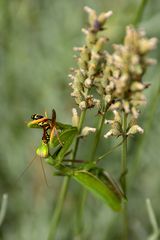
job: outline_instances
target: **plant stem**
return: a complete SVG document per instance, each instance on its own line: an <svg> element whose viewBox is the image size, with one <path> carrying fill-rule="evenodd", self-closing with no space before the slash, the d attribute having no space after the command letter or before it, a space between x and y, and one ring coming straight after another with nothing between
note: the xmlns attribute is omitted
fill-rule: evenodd
<svg viewBox="0 0 160 240"><path fill-rule="evenodd" d="M123 119L123 133L124 131L123 140L122 149L121 164L121 178L122 176L121 184L125 195L126 193L126 179L127 163L127 139L125 135L127 126L127 116L124 112Z"/></svg>
<svg viewBox="0 0 160 240"><path fill-rule="evenodd" d="M94 161L95 160L97 148L99 143L101 134L105 119L106 115L106 113L110 105L107 105L103 114L100 115L97 126L96 131L96 133L93 145L91 154L90 161Z"/></svg>
<svg viewBox="0 0 160 240"><path fill-rule="evenodd" d="M48 239L49 240L54 240L56 236L57 229L59 224L62 212L64 203L68 189L69 185L70 179L69 177L65 177L61 187L59 198L57 200L57 204L54 213L51 223ZM78 134L80 134L85 117L86 113L86 110L85 110L81 112L81 114L80 119L78 127ZM72 160L74 160L75 159L78 148L79 142L79 138L76 138L76 140L72 156Z"/></svg>
<svg viewBox="0 0 160 240"><path fill-rule="evenodd" d="M54 240L56 235L58 225L59 225L61 215L65 199L69 184L69 177L65 177L63 182L62 185L60 192L59 197L57 201L57 205L55 209L53 217L51 221L50 231L49 233L48 240Z"/></svg>
<svg viewBox="0 0 160 240"><path fill-rule="evenodd" d="M94 138L94 140L91 154L90 161L94 161L96 155L96 151L98 146L99 141L102 129L105 118L105 113L104 115L100 115L98 123L96 130L95 140Z"/></svg>
<svg viewBox="0 0 160 240"><path fill-rule="evenodd" d="M127 120L127 116L124 112L123 119L123 133L124 131L123 140L122 148L121 165L121 182L122 188L124 192L125 196L127 192L126 180L127 166L127 140L126 136ZM123 240L127 240L128 238L128 215L127 202L128 201L124 202L123 217Z"/></svg>
<svg viewBox="0 0 160 240"><path fill-rule="evenodd" d="M86 109L82 111L81 114L78 127L78 133L79 135L82 129L82 127L85 117L86 113ZM74 160L75 159L78 148L80 138L77 137L76 140L75 145L72 156L72 160Z"/></svg>
<svg viewBox="0 0 160 240"><path fill-rule="evenodd" d="M145 8L147 5L148 0L142 0L140 5L136 13L135 20L134 18L133 24L136 26L140 23L143 16L143 15Z"/></svg>
<svg viewBox="0 0 160 240"><path fill-rule="evenodd" d="M95 139L94 140L92 149L90 158L89 159L90 162L93 162L94 161L96 156L96 152L100 139L101 134L105 119L106 115L106 113L110 105L107 105L103 114L100 115L97 126L96 131ZM81 205L79 213L78 220L79 225L77 230L79 234L81 232L82 228L83 215L84 209L85 204L87 196L87 190L85 189L83 189L82 196L80 202L80 207Z"/></svg>
<svg viewBox="0 0 160 240"><path fill-rule="evenodd" d="M122 141L114 146L104 154L99 157L98 158L96 161L96 163L103 159L103 158L107 156L111 153L116 149L122 145L124 141L124 138Z"/></svg>

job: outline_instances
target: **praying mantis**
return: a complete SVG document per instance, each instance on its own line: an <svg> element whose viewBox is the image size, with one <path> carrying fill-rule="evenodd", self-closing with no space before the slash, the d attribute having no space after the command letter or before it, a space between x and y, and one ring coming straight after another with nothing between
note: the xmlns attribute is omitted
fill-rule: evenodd
<svg viewBox="0 0 160 240"><path fill-rule="evenodd" d="M36 150L36 154L42 158L49 164L57 170L53 175L66 176L70 177L74 179L86 188L95 195L100 198L115 211L120 211L122 207L122 201L125 197L121 188L117 181L113 180L113 178L103 169L98 167L96 163L73 159L66 159L73 142L78 137L78 132L77 127L73 127L72 125L64 124L56 121L56 112L53 108L52 113L52 117L48 118L47 114L43 115L37 114L33 114L31 117L32 120L27 123L28 128L37 128L42 130L42 137L40 146ZM76 162L78 164L72 164Z"/></svg>

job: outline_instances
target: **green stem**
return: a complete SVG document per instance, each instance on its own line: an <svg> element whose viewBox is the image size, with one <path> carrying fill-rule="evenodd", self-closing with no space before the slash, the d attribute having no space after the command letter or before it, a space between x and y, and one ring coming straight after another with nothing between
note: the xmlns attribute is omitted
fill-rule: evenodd
<svg viewBox="0 0 160 240"><path fill-rule="evenodd" d="M51 221L50 231L49 233L48 240L54 240L56 235L57 229L59 224L62 211L64 203L68 188L69 184L69 177L65 177L65 179L64 180L61 188L59 197L57 201L57 205L55 209L53 217Z"/></svg>
<svg viewBox="0 0 160 240"><path fill-rule="evenodd" d="M81 114L78 127L78 134L80 134L82 129L83 124L85 117L86 113L86 109L82 111ZM78 136L76 139L75 145L72 156L72 160L74 160L75 159L78 148L80 138Z"/></svg>
<svg viewBox="0 0 160 240"><path fill-rule="evenodd" d="M123 133L124 131L123 140L122 148L121 165L121 182L122 188L124 192L125 195L127 195L126 177L127 167L127 140L126 136L127 122L127 116L124 112L123 119ZM127 202L128 201L124 202L123 217L123 230L124 228L123 235L123 240L128 240L128 215Z"/></svg>
<svg viewBox="0 0 160 240"><path fill-rule="evenodd" d="M97 163L105 157L109 155L111 153L116 149L122 145L125 139L122 140L122 141L114 146L104 154L97 158L96 163Z"/></svg>
<svg viewBox="0 0 160 240"><path fill-rule="evenodd" d="M76 236L77 239L83 239L83 218L84 208L87 196L87 192L84 188L82 194L82 195L78 202L77 221Z"/></svg>
<svg viewBox="0 0 160 240"><path fill-rule="evenodd" d="M95 139L94 140L92 149L91 154L89 161L93 161L92 162L95 160L97 148L99 143L101 134L105 119L106 115L106 113L110 105L107 105L103 114L100 115L97 126L96 131ZM82 232L82 228L83 216L84 208L87 196L87 190L85 189L83 189L82 196L80 202L80 207L81 205L79 213L78 220L79 225L77 230L80 235L80 232Z"/></svg>
<svg viewBox="0 0 160 240"><path fill-rule="evenodd" d="M140 5L137 11L136 16L133 22L134 25L136 26L141 22L146 5L147 7L148 0L142 0Z"/></svg>
<svg viewBox="0 0 160 240"><path fill-rule="evenodd" d="M107 110L108 110L109 106L110 105L107 105L103 114L100 115L97 126L96 131L95 139L94 140L91 154L90 161L94 161L95 160L97 148L100 140L101 134L105 119Z"/></svg>
<svg viewBox="0 0 160 240"><path fill-rule="evenodd" d="M68 189L69 185L70 179L69 177L65 177L61 188L59 198L57 200L57 204L54 213L51 223L48 239L49 240L54 240L56 236L57 229L59 224L62 212L64 203ZM81 114L80 119L78 127L78 134L80 134L85 117L86 113L86 110L85 110L81 112ZM79 138L76 138L76 140L73 152L72 159L73 160L75 159L78 148L79 142Z"/></svg>
<svg viewBox="0 0 160 240"><path fill-rule="evenodd" d="M96 130L95 140L94 138L94 140L91 154L90 161L94 161L96 155L96 151L98 146L99 141L102 129L105 118L105 113L104 115L100 115L98 123Z"/></svg>
<svg viewBox="0 0 160 240"><path fill-rule="evenodd" d="M124 193L125 195L126 193L126 174L125 174L127 170L127 139L125 135L127 126L127 116L124 112L123 121L123 130L124 134L123 137L122 152L121 161L121 174L122 178L121 182Z"/></svg>

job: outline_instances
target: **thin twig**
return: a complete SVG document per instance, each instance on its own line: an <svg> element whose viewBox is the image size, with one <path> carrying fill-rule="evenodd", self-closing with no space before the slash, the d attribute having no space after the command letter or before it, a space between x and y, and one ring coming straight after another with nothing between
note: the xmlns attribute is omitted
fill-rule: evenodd
<svg viewBox="0 0 160 240"><path fill-rule="evenodd" d="M124 140L122 145L122 149L121 164L121 183L123 191L125 196L127 196L127 189L126 178L126 174L123 174L127 172L127 140L126 136L127 122L127 114L124 113L123 118L123 140ZM128 201L124 202L123 217L123 229L124 227L123 236L123 240L128 240L128 215L127 202Z"/></svg>
<svg viewBox="0 0 160 240"><path fill-rule="evenodd" d="M100 115L96 130L96 132L92 148L91 156L90 157L90 161L94 161L95 160L97 148L100 140L102 129L103 128L106 115L106 113L110 105L111 104L108 104L105 109L104 113Z"/></svg>
<svg viewBox="0 0 160 240"><path fill-rule="evenodd" d="M102 159L107 156L111 153L116 149L122 145L126 138L122 138L124 139L119 143L114 146L108 151L104 154L99 157L98 158L96 162L98 162Z"/></svg>

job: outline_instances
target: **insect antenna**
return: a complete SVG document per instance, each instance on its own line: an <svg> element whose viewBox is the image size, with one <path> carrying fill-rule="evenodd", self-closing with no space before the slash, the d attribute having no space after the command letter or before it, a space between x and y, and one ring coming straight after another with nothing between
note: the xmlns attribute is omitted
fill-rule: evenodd
<svg viewBox="0 0 160 240"><path fill-rule="evenodd" d="M42 170L45 182L48 188L49 187L50 187L48 183L45 171L43 164L42 158L40 158Z"/></svg>
<svg viewBox="0 0 160 240"><path fill-rule="evenodd" d="M29 168L33 163L36 159L37 157L37 156L36 154L33 158L24 169L18 177L17 176L16 182L19 182L17 181L21 179L21 178Z"/></svg>

